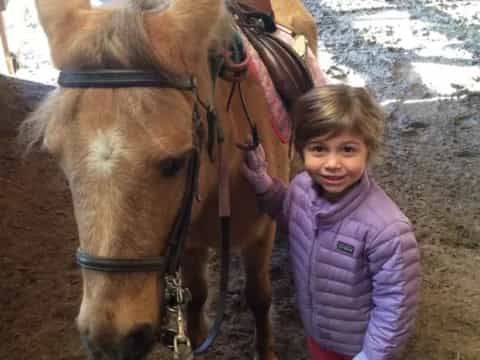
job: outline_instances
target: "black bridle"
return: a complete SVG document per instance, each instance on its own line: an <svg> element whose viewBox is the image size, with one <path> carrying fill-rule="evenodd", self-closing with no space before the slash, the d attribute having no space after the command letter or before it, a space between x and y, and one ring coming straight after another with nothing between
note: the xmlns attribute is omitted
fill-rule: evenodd
<svg viewBox="0 0 480 360"><path fill-rule="evenodd" d="M197 85L194 77L166 77L159 73L134 70L95 70L93 71L61 72L58 81L60 86L68 88L108 88L141 87L170 88L186 91L191 91L194 95L194 103L192 111L193 141L194 147L188 157L185 191L180 207L169 235L165 255L152 257L138 258L115 258L92 255L78 247L75 255L76 263L81 267L88 270L113 273L136 272L158 272L166 278L168 276L173 277L179 271L180 261L191 220L191 213L197 189L200 160L198 141L195 128L199 120L198 104L206 107L199 99L197 95ZM222 251L222 270L220 282L219 307L215 321L206 338L192 353L199 354L205 352L213 342L217 335L224 316L228 279L229 245L229 218L221 218ZM214 116L214 111L207 106L207 115Z"/></svg>

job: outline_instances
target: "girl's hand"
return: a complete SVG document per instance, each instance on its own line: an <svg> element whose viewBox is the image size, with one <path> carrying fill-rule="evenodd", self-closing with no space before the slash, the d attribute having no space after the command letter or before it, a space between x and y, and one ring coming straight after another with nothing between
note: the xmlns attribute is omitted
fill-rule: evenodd
<svg viewBox="0 0 480 360"><path fill-rule="evenodd" d="M255 149L245 151L245 155L244 162L250 170L255 171L266 171L267 167L267 163L265 153L263 147L260 143Z"/></svg>
<svg viewBox="0 0 480 360"><path fill-rule="evenodd" d="M244 150L244 154L245 154L243 163L241 165L241 173L248 181L252 186L257 194L262 194L266 192L270 187L273 183L272 178L268 175L267 170L267 163L264 150L261 144L257 148L250 150Z"/></svg>

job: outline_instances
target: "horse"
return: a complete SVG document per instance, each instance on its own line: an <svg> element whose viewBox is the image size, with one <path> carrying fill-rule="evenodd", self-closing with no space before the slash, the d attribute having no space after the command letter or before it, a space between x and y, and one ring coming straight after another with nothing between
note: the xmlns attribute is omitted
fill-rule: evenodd
<svg viewBox="0 0 480 360"><path fill-rule="evenodd" d="M223 179L218 165L221 154L231 199L230 248L241 256L245 273L245 299L255 318L255 350L257 358L263 360L277 360L269 312L272 295L269 273L269 262L275 234L275 224L258 209L254 193L240 173L243 152L235 145L249 139L251 132L239 94L234 92L228 108L226 107L232 84L220 78L212 82L211 54L220 54L231 41L233 35L232 17L223 0L139 0L108 7L92 7L89 0L35 0L40 21L47 36L53 64L63 72L92 71L100 69L135 69L159 74L161 86L108 86L70 86L62 86L53 91L21 126L20 135L28 149L38 144L57 161L67 180L71 193L81 252L77 254L77 261L82 261L83 294L76 322L82 341L94 359L143 359L151 350L155 341L155 335L163 323L166 285L161 273L140 265L130 271L96 271L111 259L156 259L164 257L169 245L169 237L183 208L188 214L180 227L189 227L180 258L183 287L189 289L191 298L186 311L187 334L193 346L199 345L208 333L208 320L203 310L208 296L207 263L210 249L219 249L219 185ZM268 170L274 177L287 181L289 173L288 148L272 135L269 111L264 92L255 79L248 74L241 84L249 113L256 121L256 126L268 159ZM299 0L275 0L273 6L277 22L306 35L313 49L316 45L315 21ZM209 153L207 144L211 138L208 119L213 107L216 113L223 138L210 149L218 156ZM191 182L192 169L197 169L198 176ZM187 194L191 204L182 205Z"/></svg>

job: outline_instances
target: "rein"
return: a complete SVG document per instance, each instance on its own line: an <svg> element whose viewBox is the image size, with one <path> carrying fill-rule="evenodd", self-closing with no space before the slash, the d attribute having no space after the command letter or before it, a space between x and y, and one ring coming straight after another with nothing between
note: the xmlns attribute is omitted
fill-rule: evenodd
<svg viewBox="0 0 480 360"><path fill-rule="evenodd" d="M246 77L248 72L248 68L250 64L251 58L249 54L245 50L242 39L238 32L235 32L230 46L230 50L225 52L224 53L222 58L224 59L223 66L218 74L224 80L232 83L226 106L227 111L230 109L231 103L236 90L238 91L242 109L250 129L252 144L235 144L244 151L253 150L260 144L260 139L256 125L249 112L245 97L242 90L241 83Z"/></svg>
<svg viewBox="0 0 480 360"><path fill-rule="evenodd" d="M183 312L190 299L189 290L182 286L181 278L180 263L191 220L191 213L197 190L200 160L198 135L193 131L193 144L197 146L189 154L184 195L169 236L165 255L135 259L103 257L92 255L79 248L75 255L76 263L81 267L88 270L113 273L126 272L148 272L153 271L163 275L165 283L165 300L170 312L175 313L177 330L161 330L160 339L174 350L174 358L178 358L180 353L187 357L205 352L213 342L219 332L224 316L226 305L226 296L228 288L230 215L229 208L228 175L224 170L224 161L219 162L220 184L224 183L225 187L219 186L219 198L221 203L228 204L228 210L220 213L221 226L220 230L222 242L221 249L221 273L217 315L213 324L203 342L195 349L191 349L190 342L185 333L186 329L186 323ZM58 82L60 86L70 88L109 88L142 87L171 88L183 91L190 91L194 94L195 100L192 111L192 124L194 128L199 120L198 103L206 110L209 125L217 122L216 115L214 109L200 100L197 93L197 85L194 77L186 77L168 78L159 73L134 70L95 70L85 71L60 72ZM221 139L218 137L219 158L221 158ZM214 142L218 136L213 136Z"/></svg>

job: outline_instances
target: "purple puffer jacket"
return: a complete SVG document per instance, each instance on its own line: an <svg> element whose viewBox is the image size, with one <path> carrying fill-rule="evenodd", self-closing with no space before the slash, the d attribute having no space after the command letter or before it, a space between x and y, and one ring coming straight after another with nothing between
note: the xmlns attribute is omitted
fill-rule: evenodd
<svg viewBox="0 0 480 360"><path fill-rule="evenodd" d="M264 195L259 195L260 206L272 216L289 236L289 254L295 282L298 307L307 335L313 337L320 346L339 353L353 356L363 350L369 360L384 360L396 358L412 331L420 292L420 270L419 253L411 223L379 186L365 174L359 183L337 202L331 203L318 196L318 187L305 172L295 177L288 188L277 180Z"/></svg>

